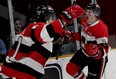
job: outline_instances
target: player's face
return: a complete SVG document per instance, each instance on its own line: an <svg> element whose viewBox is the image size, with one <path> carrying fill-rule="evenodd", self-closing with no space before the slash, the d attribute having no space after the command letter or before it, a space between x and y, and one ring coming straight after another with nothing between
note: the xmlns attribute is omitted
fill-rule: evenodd
<svg viewBox="0 0 116 79"><path fill-rule="evenodd" d="M49 23L52 23L54 21L52 17L49 19Z"/></svg>
<svg viewBox="0 0 116 79"><path fill-rule="evenodd" d="M87 18L93 18L95 15L93 11L94 10L86 10L85 13Z"/></svg>

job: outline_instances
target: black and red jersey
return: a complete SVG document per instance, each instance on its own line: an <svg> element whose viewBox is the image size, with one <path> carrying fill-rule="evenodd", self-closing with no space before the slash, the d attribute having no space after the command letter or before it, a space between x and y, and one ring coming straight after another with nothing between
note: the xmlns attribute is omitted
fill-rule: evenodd
<svg viewBox="0 0 116 79"><path fill-rule="evenodd" d="M87 43L91 44L90 43L96 44L102 47L103 47L103 48L107 54L109 49L110 48L108 42L108 28L106 24L100 19L96 21L96 22L92 24L88 24L87 22L87 18L84 18L81 22L82 27L81 36L81 45L84 49L85 46L83 46Z"/></svg>

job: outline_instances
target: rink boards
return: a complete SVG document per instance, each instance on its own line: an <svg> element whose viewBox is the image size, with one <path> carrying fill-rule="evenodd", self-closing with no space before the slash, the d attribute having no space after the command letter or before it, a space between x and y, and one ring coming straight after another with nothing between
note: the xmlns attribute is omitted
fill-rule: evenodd
<svg viewBox="0 0 116 79"><path fill-rule="evenodd" d="M45 76L41 79L75 79L73 78L69 75L68 74L65 69L66 69L66 65L71 57L73 56L73 54L69 54L67 55L63 55L58 57L60 58L56 59L56 57L51 57L48 61L45 67ZM109 58L109 61L106 67L105 72L102 79L116 79L116 49L111 49L113 50L110 50L108 58ZM87 67L83 70L86 75L87 73ZM3 79L1 77L0 75L0 79Z"/></svg>
<svg viewBox="0 0 116 79"><path fill-rule="evenodd" d="M66 69L66 65L71 57L73 56L73 54L70 54L61 56L56 60L55 57L49 59L46 65L45 70L45 76L41 79L75 79L73 78L69 75L68 74L65 69ZM102 79L116 79L116 49L111 49L108 55L109 61L107 64L105 71L105 72ZM87 74L87 67L82 71L86 72L84 73Z"/></svg>

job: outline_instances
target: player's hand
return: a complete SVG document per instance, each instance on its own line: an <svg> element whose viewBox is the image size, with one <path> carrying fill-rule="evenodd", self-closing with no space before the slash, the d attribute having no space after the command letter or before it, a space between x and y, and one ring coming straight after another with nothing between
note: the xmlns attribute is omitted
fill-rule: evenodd
<svg viewBox="0 0 116 79"><path fill-rule="evenodd" d="M97 56L98 52L98 46L95 44L85 44L85 47L86 53L89 57L93 57Z"/></svg>
<svg viewBox="0 0 116 79"><path fill-rule="evenodd" d="M80 41L80 37L78 33L79 32L75 32L66 30L65 29L64 34L68 39L69 37L69 41L73 41L77 40Z"/></svg>
<svg viewBox="0 0 116 79"><path fill-rule="evenodd" d="M68 8L64 11L62 13L60 16L62 20L69 24L71 24L73 19L77 18L84 14L84 11L80 6L76 5L72 5L72 6Z"/></svg>
<svg viewBox="0 0 116 79"><path fill-rule="evenodd" d="M72 37L73 33L67 30L65 30L64 33L65 36L69 38Z"/></svg>

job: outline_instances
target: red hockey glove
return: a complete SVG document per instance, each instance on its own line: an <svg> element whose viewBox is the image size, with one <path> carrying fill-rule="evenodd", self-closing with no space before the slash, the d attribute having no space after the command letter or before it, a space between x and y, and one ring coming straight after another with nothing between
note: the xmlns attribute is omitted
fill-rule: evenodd
<svg viewBox="0 0 116 79"><path fill-rule="evenodd" d="M72 37L73 34L74 33L67 30L65 30L64 33L65 36L69 38Z"/></svg>
<svg viewBox="0 0 116 79"><path fill-rule="evenodd" d="M67 31L65 29L65 36L68 37L70 41L72 41L76 40L80 41L80 37L78 33L77 32L73 32Z"/></svg>
<svg viewBox="0 0 116 79"><path fill-rule="evenodd" d="M84 11L81 7L77 5L74 5L68 8L64 11L63 11L61 15L60 14L61 19L69 24L71 24L73 19L77 18L84 14Z"/></svg>
<svg viewBox="0 0 116 79"><path fill-rule="evenodd" d="M101 52L96 44L85 44L85 46L86 54L90 57L94 57L92 58L97 59L101 58L102 54L102 52Z"/></svg>

